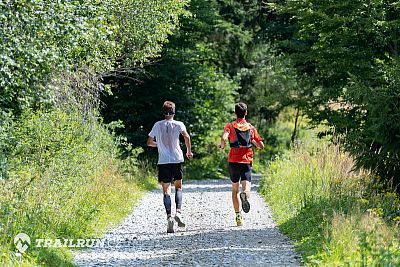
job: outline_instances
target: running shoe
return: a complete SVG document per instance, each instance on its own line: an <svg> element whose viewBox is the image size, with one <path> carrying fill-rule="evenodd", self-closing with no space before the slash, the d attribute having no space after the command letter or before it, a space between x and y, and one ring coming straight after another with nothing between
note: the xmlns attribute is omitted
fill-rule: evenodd
<svg viewBox="0 0 400 267"><path fill-rule="evenodd" d="M174 221L172 217L168 217L167 228L167 233L174 233Z"/></svg>
<svg viewBox="0 0 400 267"><path fill-rule="evenodd" d="M186 226L185 223L183 223L181 218L182 216L180 212L178 212L176 213L174 218L177 223L178 223L178 227L184 227Z"/></svg>
<svg viewBox="0 0 400 267"><path fill-rule="evenodd" d="M242 208L245 213L248 213L250 209L250 204L247 198L247 194L245 192L241 192L240 194L240 198L242 203Z"/></svg>
<svg viewBox="0 0 400 267"><path fill-rule="evenodd" d="M237 226L242 226L243 224L243 219L240 213L237 213L236 216L236 220Z"/></svg>

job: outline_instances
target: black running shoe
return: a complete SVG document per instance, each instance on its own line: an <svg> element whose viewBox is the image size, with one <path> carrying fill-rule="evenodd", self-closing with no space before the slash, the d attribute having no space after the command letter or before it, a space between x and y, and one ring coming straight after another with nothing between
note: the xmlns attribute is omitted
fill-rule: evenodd
<svg viewBox="0 0 400 267"><path fill-rule="evenodd" d="M167 222L167 233L174 233L174 219L172 217L168 217Z"/></svg>
<svg viewBox="0 0 400 267"><path fill-rule="evenodd" d="M248 213L250 209L250 204L248 200L247 199L247 194L245 192L241 192L240 194L240 198L242 203L242 210L246 213Z"/></svg>
<svg viewBox="0 0 400 267"><path fill-rule="evenodd" d="M174 218L177 223L178 223L178 227L184 227L186 226L184 222L183 224L181 213L179 212L177 212Z"/></svg>

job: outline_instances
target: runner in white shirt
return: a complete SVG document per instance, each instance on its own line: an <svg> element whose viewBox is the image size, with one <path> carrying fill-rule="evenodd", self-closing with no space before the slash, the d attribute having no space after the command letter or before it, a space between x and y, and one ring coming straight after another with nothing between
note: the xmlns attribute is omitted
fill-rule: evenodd
<svg viewBox="0 0 400 267"><path fill-rule="evenodd" d="M193 155L191 151L191 142L190 137L186 130L185 126L182 122L174 120L175 110L175 104L170 101L165 101L163 107L165 119L155 123L150 133L146 144L151 147L157 147L159 156L158 161L158 180L161 182L163 190L163 200L167 215L167 233L174 233L174 219L178 224L179 227L185 227L180 215L182 203L182 163L184 159L183 153L180 147L179 140L180 133L184 136L187 151L185 152L188 159L192 159ZM173 220L171 213L171 182L174 181L175 191L175 195L176 213Z"/></svg>

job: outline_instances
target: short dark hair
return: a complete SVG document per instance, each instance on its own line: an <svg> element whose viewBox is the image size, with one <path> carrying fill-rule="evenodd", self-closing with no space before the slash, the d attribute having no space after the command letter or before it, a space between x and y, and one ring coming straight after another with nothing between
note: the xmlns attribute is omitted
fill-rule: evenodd
<svg viewBox="0 0 400 267"><path fill-rule="evenodd" d="M175 114L175 103L174 103L171 101L165 101L163 105L163 109L165 117L166 116L171 116Z"/></svg>
<svg viewBox="0 0 400 267"><path fill-rule="evenodd" d="M238 119L239 118L244 118L247 112L247 105L245 103L241 102L240 102L235 105L235 113Z"/></svg>

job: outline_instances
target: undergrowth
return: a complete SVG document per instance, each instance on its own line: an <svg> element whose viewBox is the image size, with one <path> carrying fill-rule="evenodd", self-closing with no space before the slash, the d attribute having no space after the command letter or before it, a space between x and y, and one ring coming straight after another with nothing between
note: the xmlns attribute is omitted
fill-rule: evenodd
<svg viewBox="0 0 400 267"><path fill-rule="evenodd" d="M69 239L100 237L108 229L124 217L131 209L143 190L153 188L155 183L154 173L149 166L145 166L136 159L140 150L130 149L130 156L125 159L120 158L121 153L120 146L125 142L113 134L113 125L103 125L96 116L84 117L73 111L54 110L50 111L30 111L17 118L4 113L0 129L0 145L3 152L1 159L0 196L0 233L0 261L2 266L72 266L72 252L66 248L38 248L34 246L34 239L54 239L58 238ZM25 233L31 238L31 244L24 254L18 255L13 238L19 233Z"/></svg>
<svg viewBox="0 0 400 267"><path fill-rule="evenodd" d="M379 177L374 176L370 173L360 170L354 170L354 162L348 154L341 150L340 146L315 138L307 138L306 141L298 141L292 149L276 157L274 161L270 163L264 173L264 179L261 188L262 193L273 210L274 218L277 222L281 231L292 239L303 258L305 265L316 266L400 266L400 237L399 233L400 209L400 201L398 195L379 183Z"/></svg>

